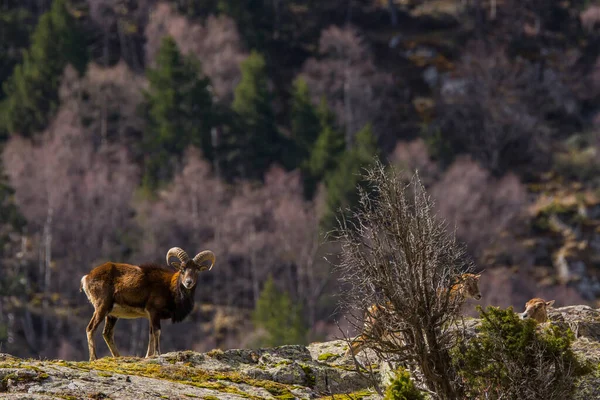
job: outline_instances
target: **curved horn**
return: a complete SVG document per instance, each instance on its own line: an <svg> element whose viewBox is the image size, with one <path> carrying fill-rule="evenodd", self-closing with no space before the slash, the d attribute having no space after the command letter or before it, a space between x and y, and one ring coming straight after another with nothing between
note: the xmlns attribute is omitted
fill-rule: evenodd
<svg viewBox="0 0 600 400"><path fill-rule="evenodd" d="M206 250L197 254L193 259L194 262L199 266L203 263L208 260L212 261L211 262L210 266L208 267L203 268L203 270L211 270L215 263L216 259L215 255L212 251L208 250Z"/></svg>
<svg viewBox="0 0 600 400"><path fill-rule="evenodd" d="M179 259L182 263L184 263L189 260L189 257L187 253L182 249L178 247L172 247L167 253L166 257L167 265L171 266L171 264L169 261L171 257L175 257Z"/></svg>

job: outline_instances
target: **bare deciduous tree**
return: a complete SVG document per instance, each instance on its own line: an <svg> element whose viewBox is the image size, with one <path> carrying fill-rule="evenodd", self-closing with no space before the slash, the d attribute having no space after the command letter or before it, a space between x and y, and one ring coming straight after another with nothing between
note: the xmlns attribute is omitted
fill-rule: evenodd
<svg viewBox="0 0 600 400"><path fill-rule="evenodd" d="M441 216L456 225L458 237L466 243L473 256L479 258L494 245L499 245L502 239L501 234L519 217L524 217L527 200L527 190L516 175L510 173L501 178L492 177L490 173L477 163L467 157L457 159L444 174L442 178L431 187L431 195L436 199ZM515 252L514 248L509 252Z"/></svg>
<svg viewBox="0 0 600 400"><path fill-rule="evenodd" d="M137 71L143 70L142 49L142 34L138 31L137 26L143 26L148 18L149 11L155 0L139 0L134 2L119 0L87 0L89 11L90 22L100 31L101 39L97 45L91 48L93 57L101 64L106 67L119 59L123 60Z"/></svg>
<svg viewBox="0 0 600 400"><path fill-rule="evenodd" d="M112 143L131 144L131 148L135 150L134 142L138 140L143 127L143 120L137 110L143 99L142 89L146 87L146 80L141 76L134 73L123 61L111 67L102 67L94 63L89 64L85 76L80 78L74 69L69 66L65 69L59 94L62 104L67 104L78 112L83 127L93 139L95 150L102 144Z"/></svg>
<svg viewBox="0 0 600 400"><path fill-rule="evenodd" d="M210 78L215 93L222 102L229 103L233 98L233 92L241 77L240 64L246 56L242 48L242 42L235 21L228 17L223 15L217 17L212 15L207 18L204 24L195 23L173 10L171 5L166 3L159 3L152 12L145 32L146 38L146 55L147 63L152 64L158 51L162 38L167 35L173 37L183 54L192 54L200 60L203 72Z"/></svg>
<svg viewBox="0 0 600 400"><path fill-rule="evenodd" d="M422 385L440 399L459 399L462 391L452 364L449 351L458 339L458 331L450 329L458 320L460 306L463 300L460 296L451 296L451 286L459 280L459 276L472 268L463 248L446 228L446 224L436 218L434 205L416 175L407 186L395 169L387 170L378 162L375 167L366 171L365 176L372 193L360 191L360 205L352 214L351 219L342 221L335 236L341 243L339 272L344 283L348 285L347 300L352 307L351 320L358 328L362 325L362 313L374 304L385 304L389 312L383 313L384 322L380 325L387 331L386 335L372 334L370 346L385 360L403 361L422 375Z"/></svg>
<svg viewBox="0 0 600 400"><path fill-rule="evenodd" d="M322 31L319 43L319 58L309 58L304 65L301 74L311 89L314 103L317 104L324 95L327 99L329 104L335 112L339 122L346 128L346 146L352 146L354 134L364 127L367 123L371 122L378 133L396 127L390 122L396 114L391 112L390 102L394 93L395 82L391 74L380 71L374 64L374 58L370 49L363 38L356 29L332 26Z"/></svg>
<svg viewBox="0 0 600 400"><path fill-rule="evenodd" d="M432 132L439 133L440 152L461 153L469 153L486 168L497 174L520 168L537 169L547 166L550 160L548 142L553 132L547 120L550 115L568 115L576 113L577 107L574 97L562 82L557 72L541 63L532 63L522 59L511 60L501 50L490 53L483 50L481 46L474 46L474 50L466 54L457 69L456 77L442 85L436 108L437 120L432 126Z"/></svg>
<svg viewBox="0 0 600 400"><path fill-rule="evenodd" d="M129 226L132 210L129 204L138 180L138 171L129 159L126 149L112 145L105 145L95 150L92 137L81 127L77 101L69 101L62 105L51 125L38 142L15 137L8 142L4 150L3 159L22 213L27 218L29 231L33 236L42 235L44 239L40 241L40 258L43 262L38 278L51 291L74 295L77 291L69 278L85 270L102 256L120 256L125 249L117 244L122 242L119 238ZM58 279L51 278L50 273L56 273ZM54 268L57 262L61 263L60 268Z"/></svg>
<svg viewBox="0 0 600 400"><path fill-rule="evenodd" d="M440 171L439 165L431 158L426 144L423 139L419 138L409 142L398 141L393 151L389 157L390 163L406 174L406 178L410 180L410 171L417 171L421 180L425 187L429 187L439 179Z"/></svg>

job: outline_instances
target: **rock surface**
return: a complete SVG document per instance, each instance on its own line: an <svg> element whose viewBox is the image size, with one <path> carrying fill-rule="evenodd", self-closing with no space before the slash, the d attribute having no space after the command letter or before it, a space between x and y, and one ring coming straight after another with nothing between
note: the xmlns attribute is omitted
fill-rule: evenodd
<svg viewBox="0 0 600 400"><path fill-rule="evenodd" d="M197 353L189 351L168 353L152 359L125 357L116 359L108 357L92 362L77 362L58 360L23 360L7 354L0 354L0 399L132 399L141 400L162 398L171 399L197 398L208 399L314 399L322 398L371 399L381 398L371 387L369 375L380 381L389 371L387 364L379 368L376 356L367 349L359 354L358 360L369 369L357 373L353 360L343 357L347 347L345 341L331 341L307 346L291 345L268 349L250 349L216 350L206 353ZM596 365L600 365L600 311L586 306L571 306L549 310L550 323L568 325L577 336L573 349L584 359ZM580 381L575 399L600 399L600 368ZM466 319L465 326L467 336L476 335L477 319Z"/></svg>
<svg viewBox="0 0 600 400"><path fill-rule="evenodd" d="M355 371L349 360L340 362L346 346L341 340L305 346L292 345L269 349L212 351L204 354L187 351L168 353L155 358L145 359L126 357L116 359L105 358L92 362L72 362L60 360L24 360L5 354L0 354L0 397L10 399L132 399L140 400L162 398L174 399L191 398L216 399L310 399L350 393L354 399L375 398L375 392L368 389L369 385L368 379Z"/></svg>

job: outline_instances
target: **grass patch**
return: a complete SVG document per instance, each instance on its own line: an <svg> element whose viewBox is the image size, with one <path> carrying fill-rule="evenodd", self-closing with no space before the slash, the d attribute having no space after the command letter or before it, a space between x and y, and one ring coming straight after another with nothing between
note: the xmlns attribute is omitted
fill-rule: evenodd
<svg viewBox="0 0 600 400"><path fill-rule="evenodd" d="M306 384L309 388L314 388L314 387L316 383L316 378L314 373L311 367L305 364L299 364L305 374Z"/></svg>
<svg viewBox="0 0 600 400"><path fill-rule="evenodd" d="M318 356L318 360L321 361L325 361L325 362L332 358L336 358L340 356L339 355L332 353L323 353Z"/></svg>
<svg viewBox="0 0 600 400"><path fill-rule="evenodd" d="M67 363L67 366L87 370L97 370L126 375L132 375L167 380L188 385L241 395L251 398L257 398L223 382L229 382L239 384L244 384L265 389L274 396L280 398L295 398L285 385L275 382L250 378L235 371L215 373L186 365L162 365L150 362L142 362L138 359L124 357L116 359L108 357L92 362L79 362Z"/></svg>
<svg viewBox="0 0 600 400"><path fill-rule="evenodd" d="M368 389L358 391L354 392L345 394L334 394L318 398L318 400L361 400L365 398L374 394L375 393Z"/></svg>

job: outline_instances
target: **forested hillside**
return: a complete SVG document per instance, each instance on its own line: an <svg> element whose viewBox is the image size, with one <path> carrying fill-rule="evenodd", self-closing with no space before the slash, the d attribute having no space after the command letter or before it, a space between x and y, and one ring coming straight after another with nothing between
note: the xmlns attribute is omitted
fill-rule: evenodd
<svg viewBox="0 0 600 400"><path fill-rule="evenodd" d="M208 248L218 256L214 270L201 274L194 313L181 324L164 326L163 351L304 343L337 336L339 284L334 270L338 248L324 236L335 225L337 209L355 205L360 170L378 158L406 170L407 179L415 170L460 240L464 241L482 276L483 303L521 308L525 300L537 296L555 299L558 305L596 303L600 289L600 6L586 0L195 0L0 0L0 350L19 356L86 359L85 328L93 309L79 289L81 276L104 261L163 263L167 250L176 245L193 254ZM147 321L121 321L116 328L118 344L127 355L144 355L147 339ZM109 354L102 343L99 355Z"/></svg>

